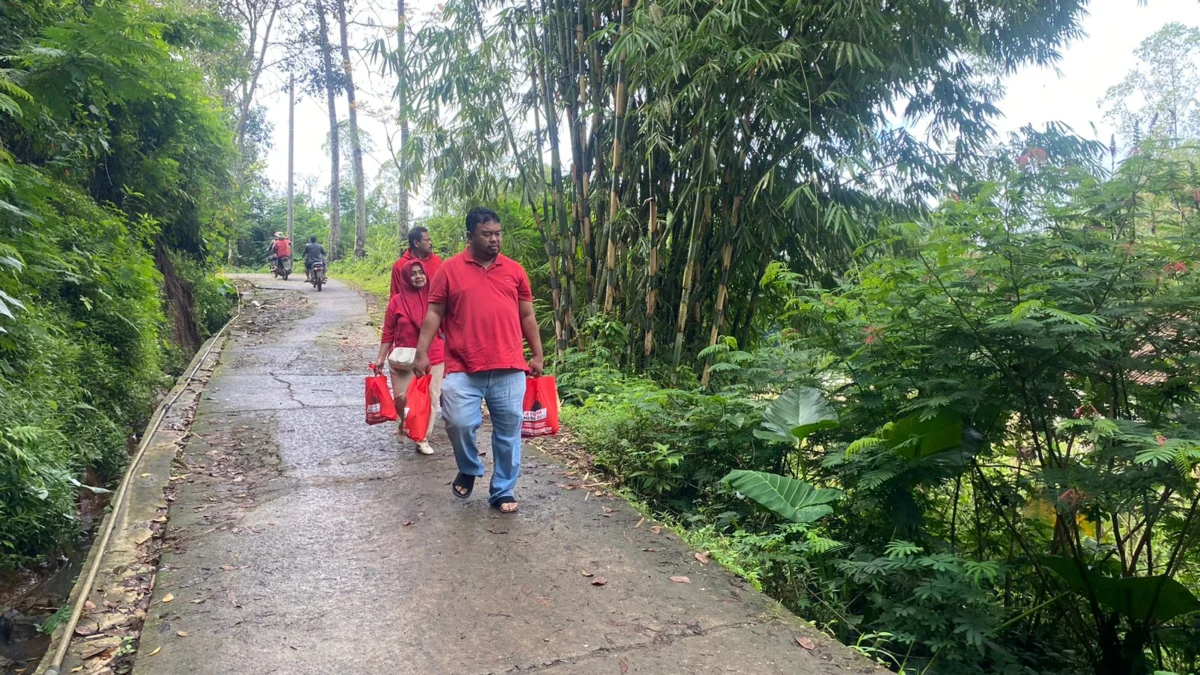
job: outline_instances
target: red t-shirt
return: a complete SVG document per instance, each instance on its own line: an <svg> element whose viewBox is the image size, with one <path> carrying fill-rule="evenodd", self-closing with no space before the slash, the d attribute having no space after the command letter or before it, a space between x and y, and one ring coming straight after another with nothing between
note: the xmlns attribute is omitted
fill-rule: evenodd
<svg viewBox="0 0 1200 675"><path fill-rule="evenodd" d="M386 309L381 343L390 344L392 348L401 347L417 347L421 328L427 307L427 302L420 307L419 311L405 294L401 293L392 297ZM428 353L431 365L437 365L445 362L444 340L436 335L429 348Z"/></svg>
<svg viewBox="0 0 1200 675"><path fill-rule="evenodd" d="M527 370L518 301L532 301L533 297L526 271L515 261L500 254L488 269L477 263L467 250L445 261L431 284L429 302L445 305L445 313L441 326L446 342L446 372L477 372L506 369Z"/></svg>
<svg viewBox="0 0 1200 675"><path fill-rule="evenodd" d="M434 253L423 259L417 258L410 248L392 266L389 297L394 296L400 289L402 284L406 283L401 273L408 263L415 260L420 261L425 272L429 279L433 279L443 263L442 259Z"/></svg>
<svg viewBox="0 0 1200 675"><path fill-rule="evenodd" d="M291 257L291 242L287 239L275 239L272 244L276 256L281 257Z"/></svg>

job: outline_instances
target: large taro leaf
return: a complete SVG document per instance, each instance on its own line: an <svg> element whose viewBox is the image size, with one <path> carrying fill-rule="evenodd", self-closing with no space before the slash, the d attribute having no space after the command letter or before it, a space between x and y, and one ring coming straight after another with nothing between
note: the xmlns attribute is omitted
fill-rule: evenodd
<svg viewBox="0 0 1200 675"><path fill-rule="evenodd" d="M1141 621L1151 616L1161 622L1189 613L1200 611L1200 601L1180 582L1162 575L1118 578L1106 576L1093 569L1089 569L1082 573L1074 561L1060 556L1041 556L1038 561L1066 582L1070 590L1087 595L1089 586L1099 604L1132 620Z"/></svg>
<svg viewBox="0 0 1200 675"><path fill-rule="evenodd" d="M771 402L764 414L761 428L755 431L755 436L761 439L793 444L803 439L815 431L838 426L838 414L818 390L806 387L801 387L787 392Z"/></svg>
<svg viewBox="0 0 1200 675"><path fill-rule="evenodd" d="M791 521L798 523L809 523L830 514L833 510L829 503L839 499L842 494L840 490L828 488L816 488L804 482L780 475L764 472L736 470L729 473L723 480L739 492L752 500Z"/></svg>

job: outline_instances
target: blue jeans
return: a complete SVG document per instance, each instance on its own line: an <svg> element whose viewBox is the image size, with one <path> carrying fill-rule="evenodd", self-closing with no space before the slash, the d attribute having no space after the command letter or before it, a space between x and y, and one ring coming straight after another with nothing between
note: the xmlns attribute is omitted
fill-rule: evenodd
<svg viewBox="0 0 1200 675"><path fill-rule="evenodd" d="M523 418L523 402L526 384L526 373L516 370L495 370L468 374L459 372L446 375L442 387L442 412L460 473L482 478L486 468L479 457L475 436L482 424L481 402L486 400L493 428L491 447L494 465L489 500L493 505L502 497L511 497L519 475L521 454L521 429Z"/></svg>

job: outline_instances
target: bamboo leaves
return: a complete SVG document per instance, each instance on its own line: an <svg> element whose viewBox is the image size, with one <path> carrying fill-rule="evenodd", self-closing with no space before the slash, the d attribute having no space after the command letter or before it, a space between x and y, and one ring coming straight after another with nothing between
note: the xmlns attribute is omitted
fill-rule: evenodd
<svg viewBox="0 0 1200 675"><path fill-rule="evenodd" d="M446 204L495 200L514 191L541 220L548 266L558 277L555 306L560 348L575 335L590 313L603 313L631 328L620 362L650 366L656 355L675 369L701 367L695 355L726 332L743 336L742 348L752 349L761 271L773 260L786 260L793 271L818 284L837 278L880 220L922 211L949 159L908 133L877 133L895 96L910 96L913 115L930 115L944 133L966 130L961 151L968 154L994 110L966 62L1041 60L1078 17L1078 7L994 12L984 26L965 8L933 12L916 0L903 0L897 8L836 2L669 0L641 2L494 0L481 4L453 0L415 35L410 69L415 173L431 177L431 192ZM996 30L1013 37L1002 46L990 39ZM1064 316L1051 318L1060 325L1084 329Z"/></svg>

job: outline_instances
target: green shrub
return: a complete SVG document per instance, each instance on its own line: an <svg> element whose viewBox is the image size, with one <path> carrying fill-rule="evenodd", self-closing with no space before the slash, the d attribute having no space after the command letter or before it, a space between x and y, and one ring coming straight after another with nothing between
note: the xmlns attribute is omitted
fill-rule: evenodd
<svg viewBox="0 0 1200 675"><path fill-rule="evenodd" d="M15 265L0 280L0 289L22 304L13 318L0 322L0 487L0 568L27 561L65 542L74 531L76 480L90 466L104 479L116 478L125 462L127 432L145 422L156 387L162 384L159 336L162 316L158 277L144 241L130 232L120 215L100 208L70 186L46 181L31 171L18 169L14 188L21 189L21 204L40 215L38 223L0 215L0 241L13 243Z"/></svg>

